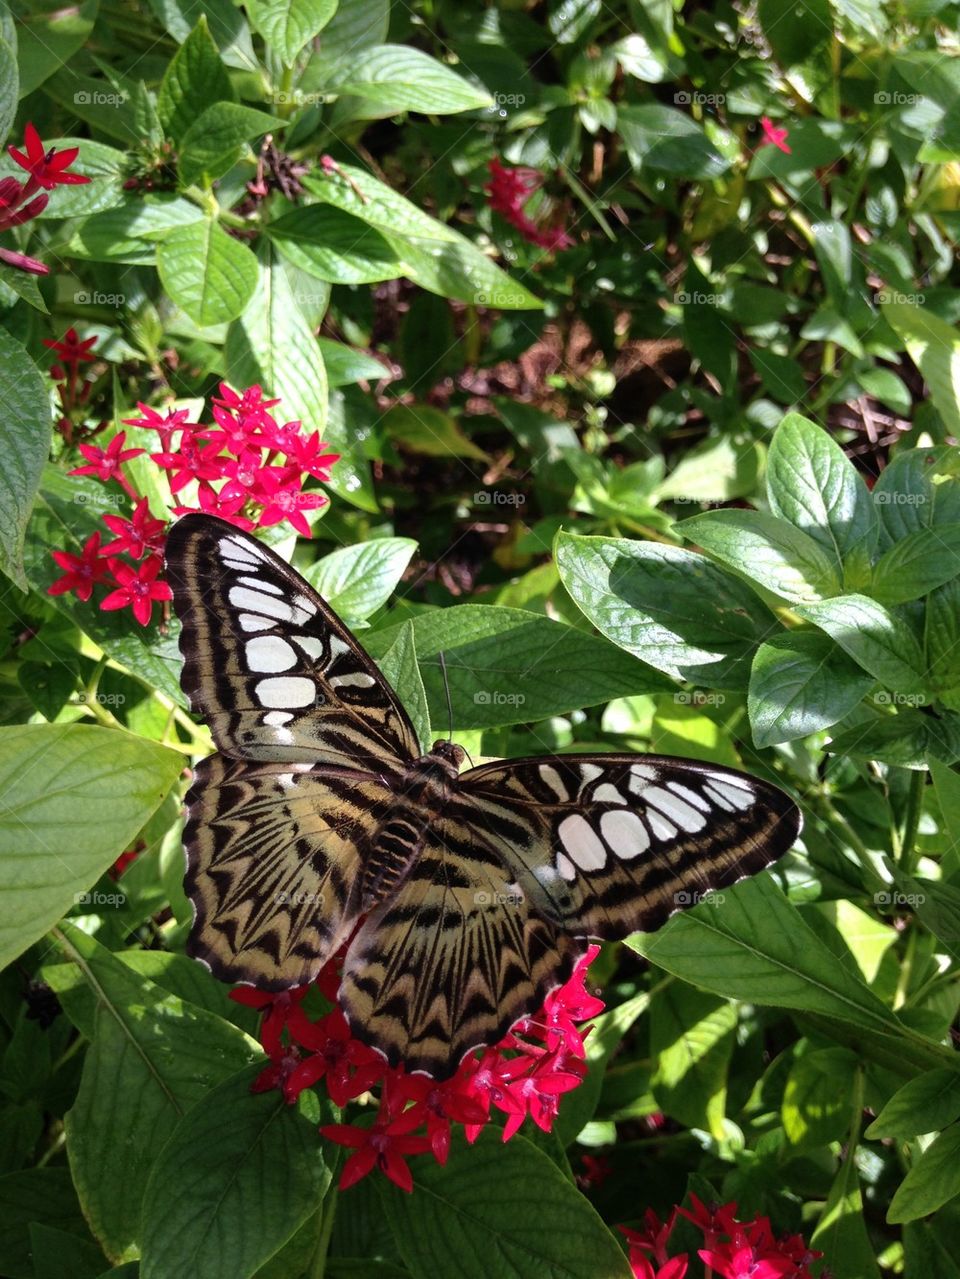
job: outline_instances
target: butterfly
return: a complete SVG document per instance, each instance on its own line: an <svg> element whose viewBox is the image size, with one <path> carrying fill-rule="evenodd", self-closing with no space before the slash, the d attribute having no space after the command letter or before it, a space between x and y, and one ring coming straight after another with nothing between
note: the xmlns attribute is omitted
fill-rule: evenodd
<svg viewBox="0 0 960 1279"><path fill-rule="evenodd" d="M186 890L196 913L187 949L221 979L276 992L310 982L348 940L339 997L353 1035L409 1070L446 1079L470 1050L495 1043L568 977L591 939L617 939L659 927L674 911L771 864L790 848L800 829L800 811L779 788L731 769L688 760L637 754L574 754L506 760L459 771L466 753L452 741L438 740L425 755L398 696L341 620L305 580L264 544L216 517L190 513L170 528L166 548L167 573L181 625L182 685L194 709L207 721L218 751L199 762L185 805Z"/></svg>

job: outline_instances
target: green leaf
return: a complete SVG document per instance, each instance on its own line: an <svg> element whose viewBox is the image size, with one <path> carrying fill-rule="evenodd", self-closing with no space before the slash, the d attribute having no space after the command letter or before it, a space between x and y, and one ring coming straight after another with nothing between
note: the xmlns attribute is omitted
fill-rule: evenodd
<svg viewBox="0 0 960 1279"><path fill-rule="evenodd" d="M613 642L675 678L689 678L716 687L746 687L754 649L773 627L772 616L746 584L701 555L683 549L625 539L559 533L554 554L564 587L589 620Z"/></svg>
<svg viewBox="0 0 960 1279"><path fill-rule="evenodd" d="M929 389L931 397L949 435L960 435L960 336L955 329L930 310L899 299L899 295L892 294L882 304L882 315L904 342L909 355L919 369Z"/></svg>
<svg viewBox="0 0 960 1279"><path fill-rule="evenodd" d="M851 288L852 250L850 232L845 224L836 219L812 223L811 229L814 239L814 249L828 295L837 309L844 312Z"/></svg>
<svg viewBox="0 0 960 1279"><path fill-rule="evenodd" d="M16 117L19 83L19 75L15 50L5 38L0 37L0 142L6 140Z"/></svg>
<svg viewBox="0 0 960 1279"><path fill-rule="evenodd" d="M41 1223L31 1222L29 1229L33 1266L32 1279L96 1279L103 1273L104 1257L102 1250L94 1244L67 1232Z"/></svg>
<svg viewBox="0 0 960 1279"><path fill-rule="evenodd" d="M947 1068L927 1072L908 1081L897 1090L865 1131L865 1136L872 1141L890 1138L899 1142L909 1140L923 1134L938 1132L960 1118L960 1076Z"/></svg>
<svg viewBox="0 0 960 1279"><path fill-rule="evenodd" d="M401 579L418 544L410 538L385 537L376 538L331 552L305 570L304 576L349 627L364 621L385 604Z"/></svg>
<svg viewBox="0 0 960 1279"><path fill-rule="evenodd" d="M816 541L786 521L759 511L736 509L725 509L705 513L682 521L677 529L687 539L781 598L797 603L814 602L839 593L840 583L833 560Z"/></svg>
<svg viewBox="0 0 960 1279"><path fill-rule="evenodd" d="M881 474L874 487L872 495L881 523L881 545L887 548L917 530L960 522L960 479L954 472L955 449L947 447L899 451Z"/></svg>
<svg viewBox="0 0 960 1279"><path fill-rule="evenodd" d="M196 25L168 64L158 93L157 110L167 134L175 144L180 144L190 128L208 107L219 101L233 101L233 90L216 45L210 33L206 15L202 13Z"/></svg>
<svg viewBox="0 0 960 1279"><path fill-rule="evenodd" d="M876 601L856 593L797 608L798 614L824 631L865 670L886 686L900 693L922 697L925 689L925 662L919 642L909 625Z"/></svg>
<svg viewBox="0 0 960 1279"><path fill-rule="evenodd" d="M390 116L408 110L429 114L444 114L487 108L494 104L490 95L456 74L442 63L413 46L384 44L364 51L340 63L333 71L326 86L328 91L340 95L353 95L364 99L361 118L366 119Z"/></svg>
<svg viewBox="0 0 960 1279"><path fill-rule="evenodd" d="M657 1064L651 1083L653 1093L663 1111L686 1126L706 1129L719 1140L723 1137L728 1073L737 1023L737 1011L730 1002L681 982L671 982L654 996L650 1004L650 1050Z"/></svg>
<svg viewBox="0 0 960 1279"><path fill-rule="evenodd" d="M85 1244L90 1238L67 1167L39 1167L11 1173L0 1177L0 1272L8 1279L36 1279L31 1249L30 1227L33 1223L51 1225L76 1237Z"/></svg>
<svg viewBox="0 0 960 1279"><path fill-rule="evenodd" d="M248 7L252 22L269 46L279 57L285 67L292 67L300 53L331 20L338 8L338 0L251 0ZM346 6L351 0L344 0Z"/></svg>
<svg viewBox="0 0 960 1279"><path fill-rule="evenodd" d="M827 41L834 26L834 19L829 0L800 0L799 4L791 0L760 0L757 12L760 23L775 58L785 69L805 61Z"/></svg>
<svg viewBox="0 0 960 1279"><path fill-rule="evenodd" d="M27 351L6 329L0 327L0 397L4 410L0 423L0 455L4 459L0 474L0 569L24 591L28 589L23 560L26 529L50 446L51 422L49 399L42 379Z"/></svg>
<svg viewBox="0 0 960 1279"><path fill-rule="evenodd" d="M432 744L430 712L416 654L415 632L411 621L407 621L400 627L397 637L378 663L385 677L398 694L413 723L422 752L426 752Z"/></svg>
<svg viewBox="0 0 960 1279"><path fill-rule="evenodd" d="M894 714L879 715L872 721L860 722L845 731L832 734L831 753L849 754L858 759L875 760L905 768L926 770L932 757L951 764L960 756L960 728L956 720L929 715L915 709L900 709Z"/></svg>
<svg viewBox="0 0 960 1279"><path fill-rule="evenodd" d="M328 487L364 509L377 510L370 483L369 470L360 442L329 403L325 366L312 327L299 303L291 276L268 243L260 247L260 271L256 290L243 315L229 327L225 349L229 374L235 385L261 384L270 395L280 398L286 420L299 419L308 433L318 430L341 459L334 465Z"/></svg>
<svg viewBox="0 0 960 1279"><path fill-rule="evenodd" d="M870 690L874 682L873 676L867 675L827 636L813 631L791 631L760 645L753 660L748 697L748 709L754 741L759 748L798 739L828 727L844 718Z"/></svg>
<svg viewBox="0 0 960 1279"><path fill-rule="evenodd" d="M542 303L520 283L512 279L467 239L422 211L410 201L360 168L344 163L339 166L339 172L314 172L305 177L304 184L317 198L350 214L380 231L391 246L398 259L397 273L406 276L428 290L472 304L508 309L540 309Z"/></svg>
<svg viewBox="0 0 960 1279"><path fill-rule="evenodd" d="M658 498L686 502L721 502L751 494L755 490L758 471L758 450L742 440L729 435L709 439L684 453L670 474L655 487Z"/></svg>
<svg viewBox="0 0 960 1279"><path fill-rule="evenodd" d="M156 1160L144 1197L141 1279L167 1279L174 1275L200 1274L206 1279L248 1279L283 1246L316 1209L330 1181L317 1131L316 1098L304 1092L295 1106L288 1105L278 1090L255 1094L249 1090L257 1072L254 1067L233 1075L196 1104L177 1124Z"/></svg>
<svg viewBox="0 0 960 1279"><path fill-rule="evenodd" d="M182 769L183 757L164 747L122 731L84 725L34 724L0 728L0 866L0 897L0 968L4 967L56 923L124 850L163 800Z"/></svg>
<svg viewBox="0 0 960 1279"><path fill-rule="evenodd" d="M887 1221L892 1224L913 1221L934 1212L960 1192L960 1123L955 1123L941 1133L917 1159L896 1192L887 1213Z"/></svg>
<svg viewBox="0 0 960 1279"><path fill-rule="evenodd" d="M911 1040L919 1040L924 1048L934 1046L902 1024L862 980L838 962L835 953L819 939L768 876L762 874L723 891L723 900L676 915L655 934L635 934L627 944L673 975L726 998L819 1014L886 1039L901 1056Z"/></svg>
<svg viewBox="0 0 960 1279"><path fill-rule="evenodd" d="M802 367L797 360L760 347L748 349L750 360L768 394L779 403L788 406L796 404L802 400L807 390L807 386Z"/></svg>
<svg viewBox="0 0 960 1279"><path fill-rule="evenodd" d="M767 462L767 489L772 512L789 521L821 545L839 570L852 558L866 561L876 542L878 534L877 514L866 485L839 447L824 430L799 414L791 413L784 418L771 440Z"/></svg>
<svg viewBox="0 0 960 1279"><path fill-rule="evenodd" d="M960 523L950 524L939 524L934 528L921 529L907 535L888 550L875 565L870 588L871 595L885 605L894 605L920 598L950 580L960 576Z"/></svg>
<svg viewBox="0 0 960 1279"><path fill-rule="evenodd" d="M674 108L655 103L638 106L619 106L617 117L618 127L631 163L640 172L664 173L676 177L692 179L714 179L727 171L731 164L712 144L703 130L690 116Z"/></svg>
<svg viewBox="0 0 960 1279"><path fill-rule="evenodd" d="M600 1099L605 1077L607 1064L634 1023L648 1009L650 997L649 992L641 991L631 999L590 1019L593 1028L584 1041L587 1068L587 1075L579 1086L562 1097L558 1115L553 1129L565 1146L570 1144L593 1117Z"/></svg>
<svg viewBox="0 0 960 1279"><path fill-rule="evenodd" d="M129 173L129 158L126 152L86 138L65 136L58 138L43 137L44 145L59 151L74 147L79 148L79 154L70 166L70 172L83 174L91 179L87 184L63 185L51 190L47 206L36 216L40 221L86 216L113 207L127 198L122 185ZM23 170L6 160L0 168L1 173L23 174Z"/></svg>
<svg viewBox="0 0 960 1279"><path fill-rule="evenodd" d="M230 236L212 218L171 229L160 242L157 252L157 266L164 289L175 303L199 326L206 327L229 322L241 315L256 291L258 278L257 258L247 245Z"/></svg>
<svg viewBox="0 0 960 1279"><path fill-rule="evenodd" d="M831 1047L805 1052L794 1061L786 1080L781 1107L782 1122L787 1138L793 1147L815 1148L843 1138L849 1120L849 1099L854 1082L854 1073L857 1067L857 1058L845 1048Z"/></svg>
<svg viewBox="0 0 960 1279"><path fill-rule="evenodd" d="M388 370L383 362L363 351L357 350L339 341L318 337L317 342L326 370L328 381L331 388L363 381L378 381L388 375Z"/></svg>
<svg viewBox="0 0 960 1279"><path fill-rule="evenodd" d="M250 141L272 130L284 127L286 122L273 115L228 101L220 101L209 106L189 126L182 138L177 159L178 167L183 183L189 185L199 182L204 178L217 179L226 174L243 152Z"/></svg>
<svg viewBox="0 0 960 1279"><path fill-rule="evenodd" d="M410 1196L382 1178L378 1185L385 1211L405 1265L414 1279L435 1279L450 1272L453 1257L459 1279L595 1279L630 1279L631 1271L623 1251L594 1209L549 1158L520 1135L503 1145L499 1134L486 1128L472 1147L458 1133L445 1167L423 1158L413 1165L415 1188Z"/></svg>
<svg viewBox="0 0 960 1279"><path fill-rule="evenodd" d="M141 1241L141 1206L150 1170L173 1126L218 1083L259 1055L258 1045L235 1026L172 995L138 975L81 931L67 925L60 949L77 966L96 998L92 1043L85 1058L79 1091L65 1121L72 1174L88 1220L107 1254L115 1261L131 1259ZM125 1133L125 1141L116 1141L117 1132Z"/></svg>
<svg viewBox="0 0 960 1279"><path fill-rule="evenodd" d="M96 261L109 261L152 264L156 257L156 241L173 228L205 220L203 212L197 205L183 197L167 193L145 194L133 202L126 202L112 209L90 216L77 227L64 248L67 253Z"/></svg>
<svg viewBox="0 0 960 1279"><path fill-rule="evenodd" d="M839 1279L880 1279L880 1271L876 1263L874 1248L864 1219L862 1194L859 1180L856 1143L852 1142L831 1185L824 1208L810 1241L812 1247L824 1253L825 1272Z"/></svg>
<svg viewBox="0 0 960 1279"><path fill-rule="evenodd" d="M267 233L286 258L312 277L338 284L360 284L396 278L402 273L399 255L380 231L348 213L331 205L314 204L297 207L267 226Z"/></svg>
<svg viewBox="0 0 960 1279"><path fill-rule="evenodd" d="M438 655L443 650L457 729L486 728L541 719L634 693L661 689L665 683L656 673L597 637L526 610L490 605L465 604L422 613L413 619L416 647L434 724L447 723L446 697ZM382 657L398 637L400 627L392 626L365 634L364 645L374 658ZM570 672L577 671L577 680L571 680Z"/></svg>
<svg viewBox="0 0 960 1279"><path fill-rule="evenodd" d="M488 456L463 433L452 416L436 407L422 404L412 405L403 404L392 407L383 418L384 429L394 442L416 453L428 456L470 458L486 464L489 460ZM481 484L481 478L475 475L477 486Z"/></svg>
<svg viewBox="0 0 960 1279"><path fill-rule="evenodd" d="M203 0L203 10L215 32L223 61L227 66L247 71L255 64L256 55L253 49L249 28L243 12L234 7L230 0ZM150 8L166 31L181 45L189 39L196 17L196 6L192 0L148 0Z"/></svg>
<svg viewBox="0 0 960 1279"><path fill-rule="evenodd" d="M16 46L20 77L19 93L21 100L64 66L85 44L93 28L98 12L98 0L82 0L81 4L64 7L58 5L34 6L16 25Z"/></svg>

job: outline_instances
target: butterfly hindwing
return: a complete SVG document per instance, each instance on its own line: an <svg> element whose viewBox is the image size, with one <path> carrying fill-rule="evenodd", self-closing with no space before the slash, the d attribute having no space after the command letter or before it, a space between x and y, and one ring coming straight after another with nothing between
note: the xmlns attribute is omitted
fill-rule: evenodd
<svg viewBox="0 0 960 1279"><path fill-rule="evenodd" d="M351 770L232 761L216 753L199 762L188 797L184 840L188 861L185 889L196 911L187 951L207 964L221 980L249 982L262 989L281 990L310 981L347 938L359 917L358 889L361 866L360 851L389 808L392 795L379 779Z"/></svg>
<svg viewBox="0 0 960 1279"><path fill-rule="evenodd" d="M536 910L568 932L615 940L638 930L654 931L674 912L695 904L705 896L773 863L793 845L800 828L800 811L780 789L738 771L695 761L656 756L599 754L516 760L474 768L460 777L459 811L463 819L483 828Z"/></svg>
<svg viewBox="0 0 960 1279"><path fill-rule="evenodd" d="M568 978L586 943L563 932L533 910L479 830L443 817L432 828L416 862L396 894L370 914L348 949L339 998L354 1033L383 1053L391 1063L441 1079L452 1075L468 1050L498 1042L518 1019L540 1008L547 993Z"/></svg>
<svg viewBox="0 0 960 1279"><path fill-rule="evenodd" d="M394 768L420 754L416 734L396 695L341 621L308 584L268 547L225 522L203 515L186 515L171 528L166 545L167 573L174 592L175 607L182 624L180 644L185 661L181 681L194 709L202 713L220 750L234 758Z"/></svg>

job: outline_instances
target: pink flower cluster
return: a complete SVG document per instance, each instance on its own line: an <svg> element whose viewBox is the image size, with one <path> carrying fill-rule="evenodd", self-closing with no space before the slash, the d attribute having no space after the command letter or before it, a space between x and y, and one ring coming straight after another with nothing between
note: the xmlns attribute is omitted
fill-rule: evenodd
<svg viewBox="0 0 960 1279"><path fill-rule="evenodd" d="M822 1257L822 1253L810 1249L800 1235L775 1237L768 1217L758 1217L748 1223L736 1219L737 1203L707 1206L691 1192L692 1210L675 1206L666 1222L661 1222L653 1209L646 1209L643 1230L618 1227L628 1240L631 1266L636 1279L685 1279L688 1267L688 1255L667 1256L668 1242L679 1213L703 1231L703 1248L697 1250L709 1273L721 1279L812 1279L811 1264ZM819 1279L830 1279L825 1271Z"/></svg>
<svg viewBox="0 0 960 1279"><path fill-rule="evenodd" d="M340 1108L379 1085L378 1113L370 1126L348 1123L322 1126L322 1135L352 1150L340 1176L340 1189L345 1189L377 1168L408 1193L414 1188L406 1157L430 1152L441 1165L448 1159L453 1124L462 1124L468 1142L473 1142L497 1110L506 1116L502 1140L509 1140L528 1117L545 1132L551 1129L562 1095L579 1085L585 1074L584 1031L577 1024L602 1012L604 1004L584 989L586 970L600 948L592 945L566 983L549 994L538 1015L521 1020L498 1045L467 1055L452 1078L438 1082L426 1076L389 1067L381 1055L355 1038L336 1002L339 985L338 960L327 963L315 983L333 1008L315 1021L302 1008L309 985L275 995L240 986L231 993L233 1000L262 1012L260 1039L270 1062L255 1082L254 1091L279 1088L292 1104L302 1090L324 1081L329 1098Z"/></svg>
<svg viewBox="0 0 960 1279"><path fill-rule="evenodd" d="M140 417L125 420L125 424L154 430L159 436L160 450L149 454L152 461L168 473L171 493L176 495L195 483L197 506L181 505L174 508L176 516L197 510L216 515L246 530L287 522L300 534L310 537L310 529L303 512L323 506L329 500L319 492L302 490L308 476L325 482L339 455L325 452L318 432L305 436L298 421L280 424L268 410L280 401L263 399L261 387L255 385L238 394L223 382L213 403L214 426L189 423L187 410L159 411L139 402ZM107 611L129 607L138 623L145 626L151 621L154 603L172 598L169 585L159 579L167 523L152 514L147 497L138 494L123 465L147 450L126 447L126 432L119 432L105 448L83 442L77 446L86 463L71 470L70 475L90 475L105 483L115 482L132 501L131 516L105 515L101 518L114 539L103 546L99 529L87 539L80 556L60 549L51 553L64 574L47 589L52 596L71 592L86 602L99 582L113 587L98 606ZM62 352L66 343L54 344Z"/></svg>
<svg viewBox="0 0 960 1279"><path fill-rule="evenodd" d="M543 185L543 176L534 169L526 167L506 168L497 156L489 162L490 181L483 188L488 197L491 208L518 230L527 241L549 250L558 250L571 246L574 242L570 235L561 226L537 226L525 211L524 206L533 194Z"/></svg>
<svg viewBox="0 0 960 1279"><path fill-rule="evenodd" d="M22 183L12 176L0 179L0 231L17 227L39 215L46 208L49 198L47 192L59 185L85 184L91 180L88 176L66 172L79 154L79 148L70 148L57 152L54 148L46 149L32 123L26 123L24 134L26 153L10 145L7 149L14 162L28 173L28 179ZM32 274L46 274L50 271L47 265L16 251L0 247L0 261Z"/></svg>

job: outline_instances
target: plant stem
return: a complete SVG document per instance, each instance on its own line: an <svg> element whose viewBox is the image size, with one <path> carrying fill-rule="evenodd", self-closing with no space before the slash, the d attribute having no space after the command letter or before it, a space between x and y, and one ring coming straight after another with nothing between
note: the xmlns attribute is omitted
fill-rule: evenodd
<svg viewBox="0 0 960 1279"><path fill-rule="evenodd" d="M339 1192L339 1175L343 1154L342 1148L338 1147L331 1171L331 1180L322 1204L321 1227L312 1259L305 1279L324 1279L328 1251L335 1219Z"/></svg>
<svg viewBox="0 0 960 1279"><path fill-rule="evenodd" d="M913 874L915 870L915 848L922 808L926 776L926 769L912 771L903 826L898 840L897 861L904 874Z"/></svg>

